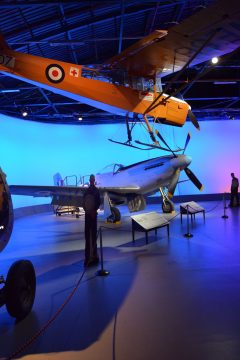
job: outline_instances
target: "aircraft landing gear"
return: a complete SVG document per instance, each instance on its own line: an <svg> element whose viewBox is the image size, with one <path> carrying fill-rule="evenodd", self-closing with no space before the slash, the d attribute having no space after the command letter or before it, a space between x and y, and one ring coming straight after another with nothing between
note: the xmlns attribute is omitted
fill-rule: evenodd
<svg viewBox="0 0 240 360"><path fill-rule="evenodd" d="M107 222L114 223L119 222L121 219L121 214L118 208L114 207L110 207L111 213L111 215L107 218Z"/></svg>
<svg viewBox="0 0 240 360"><path fill-rule="evenodd" d="M10 316L14 317L18 320L25 318L30 312L34 303L36 286L36 280L35 271L33 266L31 262L27 260L19 260L12 264L8 272L6 281L5 282L2 276L0 283L5 285L0 291L0 306L6 305L7 310Z"/></svg>
<svg viewBox="0 0 240 360"><path fill-rule="evenodd" d="M34 268L31 262L27 260L19 260L12 264L7 275L5 286L5 291L6 307L9 314L19 320L27 316L31 310L34 302L35 297L36 285L36 277Z"/></svg>
<svg viewBox="0 0 240 360"><path fill-rule="evenodd" d="M174 211L174 203L170 200L168 196L167 191L160 187L160 189L159 189L162 196L163 201L162 204L162 209L163 213L170 213Z"/></svg>
<svg viewBox="0 0 240 360"><path fill-rule="evenodd" d="M163 213L170 213L174 211L174 206L172 202L173 201L168 200L164 200L166 201L162 203L162 209Z"/></svg>
<svg viewBox="0 0 240 360"><path fill-rule="evenodd" d="M35 299L36 281L36 277L34 268L31 262L27 260L19 260L13 263L8 272L6 282L2 276L0 276L0 307L6 305L7 310L10 315L18 320L20 320L27 316L31 310ZM2 172L0 167L0 252L4 249L10 239L13 225L13 209L11 195L6 180L6 175Z"/></svg>
<svg viewBox="0 0 240 360"><path fill-rule="evenodd" d="M107 224L108 223L115 223L120 221L121 219L121 214L118 208L114 207L110 198L107 192L105 192L104 195L104 212Z"/></svg>

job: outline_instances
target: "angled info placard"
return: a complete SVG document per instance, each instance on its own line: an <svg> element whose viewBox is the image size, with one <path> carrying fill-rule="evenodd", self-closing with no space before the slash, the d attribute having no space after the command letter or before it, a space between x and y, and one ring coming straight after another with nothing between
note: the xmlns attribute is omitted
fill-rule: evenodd
<svg viewBox="0 0 240 360"><path fill-rule="evenodd" d="M205 210L205 209L195 202L193 201L189 201L191 202L182 203L180 204L180 208L181 208L187 211L187 209L189 213L195 213L200 212Z"/></svg>
<svg viewBox="0 0 240 360"><path fill-rule="evenodd" d="M144 229L146 230L150 230L159 227L169 224L168 220L165 219L163 215L161 215L156 212L151 212L147 213L136 215L131 216L132 220L133 220Z"/></svg>

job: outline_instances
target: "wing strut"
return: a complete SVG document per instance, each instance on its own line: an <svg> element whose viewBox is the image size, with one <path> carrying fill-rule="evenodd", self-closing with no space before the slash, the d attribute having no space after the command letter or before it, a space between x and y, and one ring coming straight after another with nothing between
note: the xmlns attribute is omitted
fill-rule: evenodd
<svg viewBox="0 0 240 360"><path fill-rule="evenodd" d="M118 141L110 139L108 139L109 141L122 145L127 146L138 149L143 150L151 150L152 148L151 146L147 148L141 148L137 146L132 144L132 132L133 128L136 124L136 122L134 122L130 129L130 127L128 114L126 114L125 123L126 123L127 133L127 141L123 142ZM150 135L152 140L155 142L157 141L152 139L155 138L155 137L149 124L147 118L146 121L147 119L148 131L152 133L153 137Z"/></svg>
<svg viewBox="0 0 240 360"><path fill-rule="evenodd" d="M156 139L152 129L147 118L146 114L144 112L144 120L147 126L148 131L152 141L156 144L158 144L158 143Z"/></svg>
<svg viewBox="0 0 240 360"><path fill-rule="evenodd" d="M131 144L132 139L132 135L133 125L131 129L130 130L129 121L128 113L127 112L125 119L126 126L127 130L127 135L128 137L127 144Z"/></svg>

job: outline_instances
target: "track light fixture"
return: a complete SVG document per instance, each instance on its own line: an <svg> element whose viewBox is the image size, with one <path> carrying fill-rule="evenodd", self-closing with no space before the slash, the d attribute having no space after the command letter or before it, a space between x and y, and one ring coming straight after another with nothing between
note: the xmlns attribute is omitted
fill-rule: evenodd
<svg viewBox="0 0 240 360"><path fill-rule="evenodd" d="M81 121L83 120L83 115L79 113L75 112L74 111L73 116L76 120Z"/></svg>
<svg viewBox="0 0 240 360"><path fill-rule="evenodd" d="M211 60L212 64L214 65L218 63L219 61L218 57L213 57Z"/></svg>
<svg viewBox="0 0 240 360"><path fill-rule="evenodd" d="M25 109L22 109L21 113L22 117L27 117L29 113L27 108L23 108Z"/></svg>

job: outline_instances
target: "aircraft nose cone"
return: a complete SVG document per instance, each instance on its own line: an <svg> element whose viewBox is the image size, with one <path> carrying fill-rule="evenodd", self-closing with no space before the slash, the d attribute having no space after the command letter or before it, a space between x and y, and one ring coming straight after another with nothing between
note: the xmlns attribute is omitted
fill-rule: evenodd
<svg viewBox="0 0 240 360"><path fill-rule="evenodd" d="M176 168L182 170L186 168L191 163L192 159L192 158L186 155L178 155L174 160L173 158L172 165Z"/></svg>
<svg viewBox="0 0 240 360"><path fill-rule="evenodd" d="M184 160L187 168L188 164L189 166L192 161L192 158L190 156L184 155Z"/></svg>

